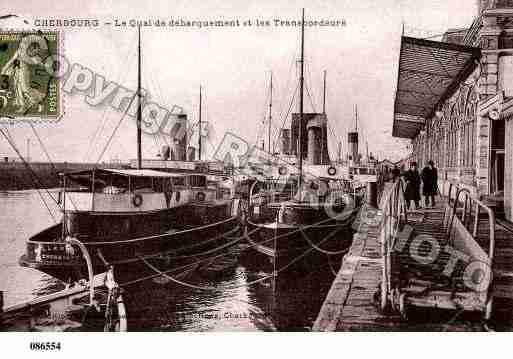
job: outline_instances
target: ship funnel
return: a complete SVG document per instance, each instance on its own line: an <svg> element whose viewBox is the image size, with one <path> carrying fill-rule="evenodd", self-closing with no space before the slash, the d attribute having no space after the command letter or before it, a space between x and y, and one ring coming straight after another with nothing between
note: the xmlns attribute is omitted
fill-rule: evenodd
<svg viewBox="0 0 513 359"><path fill-rule="evenodd" d="M349 155L351 156L351 160L353 160L356 164L359 160L358 145L358 132L349 132L348 135Z"/></svg>
<svg viewBox="0 0 513 359"><path fill-rule="evenodd" d="M290 145L291 141L290 134L290 129L282 129L281 132L281 154L287 155L290 154Z"/></svg>
<svg viewBox="0 0 513 359"><path fill-rule="evenodd" d="M191 146L189 146L187 150L187 161L195 161L196 148Z"/></svg>
<svg viewBox="0 0 513 359"><path fill-rule="evenodd" d="M186 161L186 149L187 127L187 116L184 114L179 114L176 121L171 129L170 133L171 141L172 151L174 155L174 159L178 161Z"/></svg>
<svg viewBox="0 0 513 359"><path fill-rule="evenodd" d="M294 113L292 114L291 135L291 154L298 155L299 153L299 148L301 148L302 156L304 158L311 164L317 165L330 163L327 142L327 118L325 114L315 113L303 113L303 121L300 120L300 114ZM299 146L299 133L300 121L301 123L301 131L302 135L301 142L301 146Z"/></svg>
<svg viewBox="0 0 513 359"><path fill-rule="evenodd" d="M327 145L327 119L325 114L316 114L311 118L310 118L307 125L308 143L308 150L307 159L310 164L315 165L325 164L329 163L329 159Z"/></svg>
<svg viewBox="0 0 513 359"><path fill-rule="evenodd" d="M161 151L161 156L162 160L169 160L170 156L171 149L170 148L168 145L163 145Z"/></svg>

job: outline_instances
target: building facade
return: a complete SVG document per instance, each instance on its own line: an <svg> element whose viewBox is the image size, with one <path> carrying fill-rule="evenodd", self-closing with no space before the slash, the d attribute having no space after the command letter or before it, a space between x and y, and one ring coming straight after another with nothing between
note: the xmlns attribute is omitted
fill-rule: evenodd
<svg viewBox="0 0 513 359"><path fill-rule="evenodd" d="M416 160L421 168L430 160L434 161L439 170L440 182L450 181L468 188L471 192L494 206L499 214L504 214L506 219L513 221L513 0L480 0L478 4L478 13L472 25L467 29L448 30L441 42L428 41L403 37L402 41L394 119L394 136L411 139L412 147L411 160Z"/></svg>

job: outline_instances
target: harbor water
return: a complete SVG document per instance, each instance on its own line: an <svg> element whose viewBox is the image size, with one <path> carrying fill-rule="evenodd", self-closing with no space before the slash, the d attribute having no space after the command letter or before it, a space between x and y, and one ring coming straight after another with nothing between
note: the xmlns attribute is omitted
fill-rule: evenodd
<svg viewBox="0 0 513 359"><path fill-rule="evenodd" d="M313 251L293 265L279 271L278 280L264 279L274 273L270 259L251 250L234 247L233 264L221 271L200 270L181 277L182 285L165 278L158 277L123 286L128 318L128 330L133 331L273 331L277 330L298 331L310 330L340 265L341 256L331 256ZM50 195L56 196L56 192L19 191L0 192L0 265L2 272L0 279L0 290L4 291L5 305L7 306L64 288L63 283L36 270L19 266L18 259L24 252L26 239L60 219L60 214ZM42 195L52 213L51 215L41 199ZM347 241L353 235L347 232Z"/></svg>

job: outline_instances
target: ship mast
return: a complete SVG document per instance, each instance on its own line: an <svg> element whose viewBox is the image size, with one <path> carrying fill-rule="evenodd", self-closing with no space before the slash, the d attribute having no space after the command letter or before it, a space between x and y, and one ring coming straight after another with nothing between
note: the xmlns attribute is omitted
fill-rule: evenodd
<svg viewBox="0 0 513 359"><path fill-rule="evenodd" d="M358 132L358 112L357 105L355 105L355 132Z"/></svg>
<svg viewBox="0 0 513 359"><path fill-rule="evenodd" d="M142 119L141 102L141 37L140 26L138 26L138 74L137 97L138 99L137 118L137 169L142 169L142 156L141 137L142 133L141 132L141 125Z"/></svg>
<svg viewBox="0 0 513 359"><path fill-rule="evenodd" d="M323 76L323 115L326 116L326 77L327 71L325 70L324 69ZM322 144L321 149L321 164L324 164L324 145L325 141L324 134L324 130L322 130L321 133L322 140L321 141ZM327 117L326 119L326 127L327 125Z"/></svg>
<svg viewBox="0 0 513 359"><path fill-rule="evenodd" d="M327 72L328 71L324 70L323 81L323 114L326 114L326 76Z"/></svg>
<svg viewBox="0 0 513 359"><path fill-rule="evenodd" d="M299 138L299 191L300 199L302 196L303 172L303 164L302 141L302 136L303 114L304 110L303 106L304 96L304 7L302 10L301 36L301 57L300 61L301 65L300 72L300 113L299 134L298 138Z"/></svg>
<svg viewBox="0 0 513 359"><path fill-rule="evenodd" d="M198 160L200 160L201 162L202 144L202 129L201 125L202 121L202 87L200 84L199 103L199 118L198 127L199 125L198 132Z"/></svg>
<svg viewBox="0 0 513 359"><path fill-rule="evenodd" d="M270 94L269 113L269 117L268 115L269 120L268 127L268 154L271 154L271 134L272 114L272 103L273 87L272 76L272 72L271 70L270 79Z"/></svg>

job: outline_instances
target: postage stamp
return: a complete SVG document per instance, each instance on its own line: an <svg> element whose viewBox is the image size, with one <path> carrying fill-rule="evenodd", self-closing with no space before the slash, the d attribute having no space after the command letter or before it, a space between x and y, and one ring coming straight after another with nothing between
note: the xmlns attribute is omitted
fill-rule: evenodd
<svg viewBox="0 0 513 359"><path fill-rule="evenodd" d="M52 67L58 66L57 61L46 61L60 55L61 49L61 37L59 31L0 31L0 118L13 120L25 119L58 120L62 114L62 108L60 80L52 74L57 70Z"/></svg>

